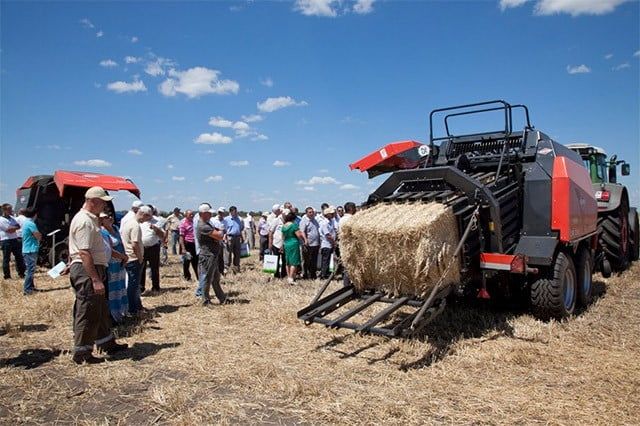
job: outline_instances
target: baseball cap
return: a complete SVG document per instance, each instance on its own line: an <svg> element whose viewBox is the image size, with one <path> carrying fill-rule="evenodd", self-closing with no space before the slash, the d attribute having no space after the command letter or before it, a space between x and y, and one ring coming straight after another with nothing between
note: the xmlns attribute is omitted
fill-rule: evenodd
<svg viewBox="0 0 640 426"><path fill-rule="evenodd" d="M260 215L261 217L264 216L264 217L268 216L267 212L265 211L264 211L263 212L262 211Z"/></svg>
<svg viewBox="0 0 640 426"><path fill-rule="evenodd" d="M213 212L211 206L208 204L204 203L199 205L198 210L199 213L211 213Z"/></svg>
<svg viewBox="0 0 640 426"><path fill-rule="evenodd" d="M144 205L143 204L142 201L138 200L134 200L132 204L132 208L139 208Z"/></svg>
<svg viewBox="0 0 640 426"><path fill-rule="evenodd" d="M226 213L226 209L223 207L219 207L217 210L218 213Z"/></svg>
<svg viewBox="0 0 640 426"><path fill-rule="evenodd" d="M85 199L93 199L98 198L104 201L110 201L114 198L110 196L109 196L105 190L101 187L99 186L95 186L88 189L85 194Z"/></svg>
<svg viewBox="0 0 640 426"><path fill-rule="evenodd" d="M329 214L334 214L335 212L335 207L334 209L331 205L330 207L325 208L323 212L324 215Z"/></svg>
<svg viewBox="0 0 640 426"><path fill-rule="evenodd" d="M279 204L274 204L272 207L272 212L274 212L278 210L280 210L280 208L281 208Z"/></svg>
<svg viewBox="0 0 640 426"><path fill-rule="evenodd" d="M152 209L148 206L147 205L143 205L139 208L139 212L143 213L141 214L152 215L153 213Z"/></svg>

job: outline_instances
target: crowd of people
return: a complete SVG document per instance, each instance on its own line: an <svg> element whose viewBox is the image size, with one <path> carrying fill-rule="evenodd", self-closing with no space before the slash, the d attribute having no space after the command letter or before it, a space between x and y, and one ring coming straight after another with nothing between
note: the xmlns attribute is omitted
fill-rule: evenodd
<svg viewBox="0 0 640 426"><path fill-rule="evenodd" d="M303 214L289 202L273 205L270 212L262 212L257 222L249 213L241 217L236 206L215 209L207 202L200 204L196 210L186 210L183 214L178 206L164 219L155 207L136 199L117 227L114 213L106 207L111 198L101 186L86 190L84 204L71 221L68 240L69 260L62 274L68 274L76 297L74 305L74 362L79 363L98 363L105 359L92 356L94 345L109 356L126 349L127 345L116 343L111 327L131 317L137 317L146 311L141 298L161 291L160 275L161 253L171 250L172 255L181 255L183 278L187 282L197 279L195 294L203 306L211 306L211 288L220 304L234 303L227 296L221 286L221 275L240 272L241 256L253 249L258 249L261 262L268 256L277 256L275 277L287 279L288 283L295 284L297 279L330 278L331 257L339 258L339 229L356 211L355 203L350 202L336 208L324 203L318 216L313 207L306 207ZM40 243L43 237L36 225L37 212L30 208L24 209L14 218L11 204L3 204L0 220L0 240L3 256L3 271L5 280L11 278L10 260L13 256L18 274L23 280L23 295L31 295L35 292L34 277ZM148 278L151 282L150 290L146 291Z"/></svg>

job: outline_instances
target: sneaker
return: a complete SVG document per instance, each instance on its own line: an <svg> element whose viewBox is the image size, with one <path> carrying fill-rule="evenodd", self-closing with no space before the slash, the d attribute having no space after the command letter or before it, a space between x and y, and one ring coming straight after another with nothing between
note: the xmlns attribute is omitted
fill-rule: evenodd
<svg viewBox="0 0 640 426"><path fill-rule="evenodd" d="M73 360L76 364L80 365L84 363L89 364L97 364L105 362L105 359L103 358L94 357L91 353L85 354L87 353L77 353L73 355Z"/></svg>

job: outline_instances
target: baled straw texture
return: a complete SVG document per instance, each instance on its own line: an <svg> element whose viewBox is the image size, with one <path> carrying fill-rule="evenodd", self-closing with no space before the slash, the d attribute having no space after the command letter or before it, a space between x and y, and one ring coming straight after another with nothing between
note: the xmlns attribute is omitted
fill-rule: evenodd
<svg viewBox="0 0 640 426"><path fill-rule="evenodd" d="M451 209L437 203L396 204L379 204L366 209L356 214L341 228L340 240L341 258L350 278L358 289L372 289L383 290L393 295L408 295L425 296L436 284L442 276L452 257L459 239L456 221ZM460 270L459 261L455 260L443 282L443 286L458 282L460 278Z"/></svg>

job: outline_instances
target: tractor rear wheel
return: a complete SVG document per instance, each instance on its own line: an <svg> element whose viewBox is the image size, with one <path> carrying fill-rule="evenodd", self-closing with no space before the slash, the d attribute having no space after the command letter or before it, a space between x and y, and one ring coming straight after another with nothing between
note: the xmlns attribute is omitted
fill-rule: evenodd
<svg viewBox="0 0 640 426"><path fill-rule="evenodd" d="M592 277L593 263L591 254L589 250L583 247L578 252L576 258L577 291L578 295L578 301L580 306L585 307L591 303L592 297Z"/></svg>
<svg viewBox="0 0 640 426"><path fill-rule="evenodd" d="M629 257L630 261L637 261L640 256L640 226L637 211L634 207L629 212L630 241L629 242Z"/></svg>
<svg viewBox="0 0 640 426"><path fill-rule="evenodd" d="M627 202L623 199L618 208L612 211L601 214L598 218L599 244L602 248L614 271L624 271L628 265L629 253L629 208Z"/></svg>
<svg viewBox="0 0 640 426"><path fill-rule="evenodd" d="M573 314L575 309L577 296L577 289L578 285L577 276L573 261L567 254L560 252L556 257L551 269L546 277L538 279L531 284L531 303L535 316L541 319L546 320L552 318L561 319L569 316Z"/></svg>

